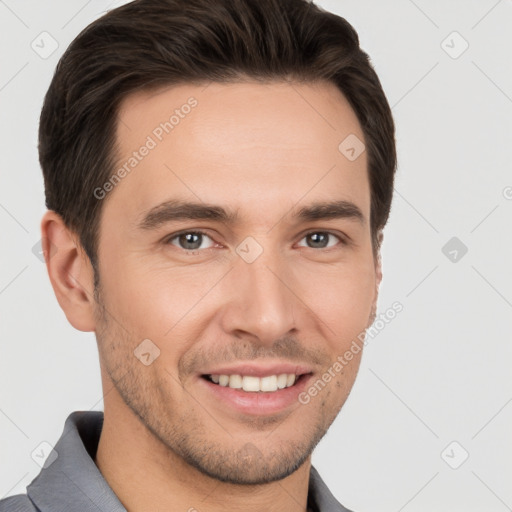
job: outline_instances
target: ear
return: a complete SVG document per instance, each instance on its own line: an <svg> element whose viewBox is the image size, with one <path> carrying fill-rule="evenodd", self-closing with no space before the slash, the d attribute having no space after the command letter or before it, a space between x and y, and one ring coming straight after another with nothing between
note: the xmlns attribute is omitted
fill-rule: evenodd
<svg viewBox="0 0 512 512"><path fill-rule="evenodd" d="M378 237L378 245L375 252L375 290L374 297L368 327L373 323L376 317L377 305L380 284L382 280L382 265L380 248L381 248L383 237L383 232L379 230Z"/></svg>
<svg viewBox="0 0 512 512"><path fill-rule="evenodd" d="M49 276L56 297L69 322L77 329L81 331L95 331L94 312L94 272L89 259L81 246L75 233L69 230L60 216L55 211L49 210L44 215L41 222L42 247Z"/></svg>

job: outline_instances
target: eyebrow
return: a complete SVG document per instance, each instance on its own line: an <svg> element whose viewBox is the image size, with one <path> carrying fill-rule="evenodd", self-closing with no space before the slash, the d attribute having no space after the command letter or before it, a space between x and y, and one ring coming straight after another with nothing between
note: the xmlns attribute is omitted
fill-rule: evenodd
<svg viewBox="0 0 512 512"><path fill-rule="evenodd" d="M176 220L212 220L228 224L235 224L238 219L237 211L229 211L219 205L178 200L168 200L150 209L138 224L138 228L144 230L154 230L167 223ZM355 220L361 224L365 224L365 217L360 208L352 202L344 200L317 202L301 208L294 216L301 221L310 221L334 219L344 219Z"/></svg>

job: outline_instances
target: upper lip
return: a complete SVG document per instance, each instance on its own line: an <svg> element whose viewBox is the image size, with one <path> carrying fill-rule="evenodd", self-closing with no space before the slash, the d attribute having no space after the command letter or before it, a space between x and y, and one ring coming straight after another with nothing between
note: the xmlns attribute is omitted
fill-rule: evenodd
<svg viewBox="0 0 512 512"><path fill-rule="evenodd" d="M311 367L307 364L297 363L282 362L259 364L252 362L237 363L237 364L215 367L200 373L203 375L235 375L263 377L267 376L285 374L294 374L298 376L304 374L312 373Z"/></svg>

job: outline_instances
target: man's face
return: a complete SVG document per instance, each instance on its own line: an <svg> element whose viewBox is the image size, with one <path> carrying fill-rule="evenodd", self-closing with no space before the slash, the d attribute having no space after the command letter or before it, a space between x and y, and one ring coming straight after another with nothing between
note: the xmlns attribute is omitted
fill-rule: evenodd
<svg viewBox="0 0 512 512"><path fill-rule="evenodd" d="M364 140L357 118L340 92L331 84L212 84L208 86L181 85L150 94L137 92L121 104L118 123L119 168L129 169L105 200L101 218L99 248L100 299L104 308L96 308L96 327L104 385L115 384L108 400L122 403L127 418L138 418L163 445L205 475L234 483L262 483L287 477L305 461L335 418L350 392L359 366L361 352L306 405L298 397L315 383L370 323L380 277L372 253L370 225L370 194L365 151L352 162L337 147L351 133ZM245 391L236 387L272 389L297 380L291 387L272 391ZM227 376L208 380L210 375L233 375L225 387ZM161 128L173 113L172 128ZM183 203L195 203L195 207L170 208ZM296 374L300 377L275 377L282 374ZM316 206L334 202L327 210Z"/></svg>

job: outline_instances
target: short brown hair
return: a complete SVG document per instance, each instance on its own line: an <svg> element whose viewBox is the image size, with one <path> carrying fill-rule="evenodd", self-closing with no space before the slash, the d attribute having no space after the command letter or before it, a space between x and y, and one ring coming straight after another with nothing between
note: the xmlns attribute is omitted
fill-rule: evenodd
<svg viewBox="0 0 512 512"><path fill-rule="evenodd" d="M96 272L98 233L102 202L93 194L96 188L107 181L114 171L115 160L117 111L121 101L132 92L180 83L231 82L243 77L263 81L287 80L298 81L332 81L346 97L357 116L365 137L371 198L371 227L374 252L379 248L379 233L387 222L391 205L396 161L394 123L389 105L368 56L360 47L357 33L345 19L324 10L307 0L136 0L109 12L86 27L73 41L60 60L45 98L40 120L39 137L39 156L45 183L46 207L57 212L77 235Z"/></svg>

